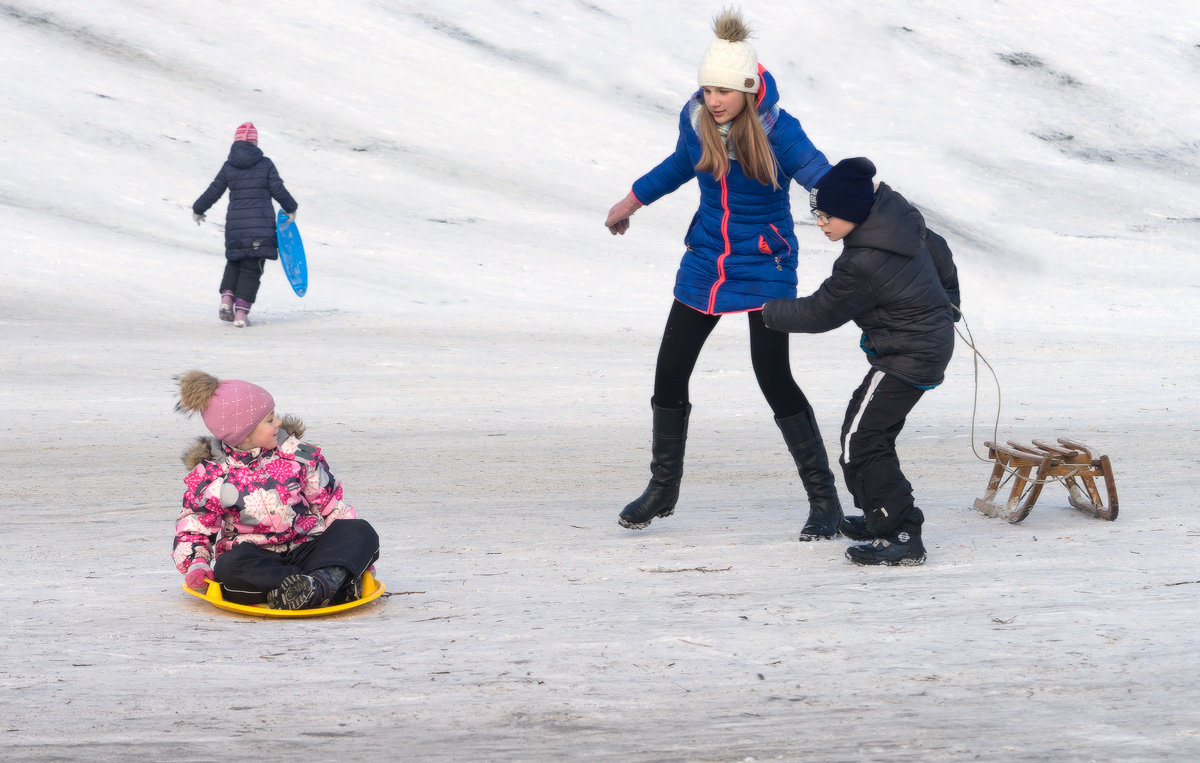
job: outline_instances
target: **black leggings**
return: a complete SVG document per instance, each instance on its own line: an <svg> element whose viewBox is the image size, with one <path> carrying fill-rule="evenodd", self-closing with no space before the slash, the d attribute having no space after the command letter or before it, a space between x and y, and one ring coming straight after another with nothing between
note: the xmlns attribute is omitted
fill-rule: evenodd
<svg viewBox="0 0 1200 763"><path fill-rule="evenodd" d="M654 390L654 404L662 408L676 409L685 407L689 401L688 385L701 349L721 316L704 314L675 300L669 314L658 354ZM789 358L789 335L766 328L760 311L746 313L749 325L751 360L756 379L765 398L777 418L787 418L808 409L808 401L792 376Z"/></svg>

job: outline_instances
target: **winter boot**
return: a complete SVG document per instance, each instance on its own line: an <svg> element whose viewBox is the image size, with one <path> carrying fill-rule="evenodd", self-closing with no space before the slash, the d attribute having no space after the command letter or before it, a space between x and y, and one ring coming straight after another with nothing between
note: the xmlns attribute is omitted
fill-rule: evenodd
<svg viewBox="0 0 1200 763"><path fill-rule="evenodd" d="M841 534L855 541L869 541L881 537L869 526L867 516L851 515L847 515L842 520L839 527Z"/></svg>
<svg viewBox="0 0 1200 763"><path fill-rule="evenodd" d="M831 538L838 534L843 514L825 449L810 405L801 413L782 419L776 416L775 420L783 435L786 445L794 460L809 500L809 515L799 535L799 540L806 541Z"/></svg>
<svg viewBox="0 0 1200 763"><path fill-rule="evenodd" d="M331 573L334 568L321 568L309 574L296 574L285 577L279 587L268 592L268 603L271 608L290 610L307 609L328 606L339 588Z"/></svg>
<svg viewBox="0 0 1200 763"><path fill-rule="evenodd" d="M251 304L241 299L236 299L234 303L234 326L241 328L249 325L248 314L251 308Z"/></svg>
<svg viewBox="0 0 1200 763"><path fill-rule="evenodd" d="M868 544L849 547L846 551L846 557L852 562L859 565L915 566L925 563L926 551L922 543L920 524L905 521L893 534L886 537L879 537Z"/></svg>
<svg viewBox="0 0 1200 763"><path fill-rule="evenodd" d="M343 585L333 600L334 605L356 601L362 598L363 593L362 576L356 577L351 576Z"/></svg>
<svg viewBox="0 0 1200 763"><path fill-rule="evenodd" d="M682 473L688 421L691 408L690 403L681 409L660 408L652 402L653 419L652 456L651 467L652 477L642 495L624 508L619 517L619 524L630 529L641 529L648 526L655 517L669 517L673 513L678 497Z"/></svg>
<svg viewBox="0 0 1200 763"><path fill-rule="evenodd" d="M232 291L221 291L221 302L219 308L219 319L226 322L230 322L234 321L234 296Z"/></svg>

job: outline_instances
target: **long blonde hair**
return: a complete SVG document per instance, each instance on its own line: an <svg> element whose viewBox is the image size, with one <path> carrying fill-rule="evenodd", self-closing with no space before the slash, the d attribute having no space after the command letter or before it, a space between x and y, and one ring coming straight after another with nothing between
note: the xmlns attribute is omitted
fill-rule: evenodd
<svg viewBox="0 0 1200 763"><path fill-rule="evenodd" d="M700 106L698 132L702 150L701 158L696 166L697 171L710 173L719 180L727 174L730 168L730 153L739 161L746 176L776 190L780 188L778 180L778 164L767 134L758 117L756 109L757 101L755 94L745 93L746 105L730 124L727 138L723 138L715 119L702 102Z"/></svg>

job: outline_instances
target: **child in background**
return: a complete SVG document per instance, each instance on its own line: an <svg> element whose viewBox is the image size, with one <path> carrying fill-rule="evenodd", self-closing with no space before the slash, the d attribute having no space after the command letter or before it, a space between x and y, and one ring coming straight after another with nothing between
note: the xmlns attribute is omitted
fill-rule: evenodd
<svg viewBox="0 0 1200 763"><path fill-rule="evenodd" d="M295 219L298 204L288 192L273 163L257 146L257 130L251 122L238 126L228 158L208 188L193 204L193 216L197 226L204 220L206 211L220 198L228 187L230 195L226 215L225 237L227 262L220 287L221 299L218 317L224 321L232 321L237 328L249 325L248 314L256 298L266 260L278 258L275 212L270 199L275 199L289 216L289 222Z"/></svg>
<svg viewBox="0 0 1200 763"><path fill-rule="evenodd" d="M182 458L190 470L175 533L173 560L190 588L203 592L213 578L221 584L224 599L243 604L267 603L272 608L293 610L326 606L361 598L361 577L379 556L379 540L375 530L342 500L343 491L319 449L300 442L304 426L296 417L277 418L273 398L265 389L245 381L221 380L200 370L179 375L178 413L199 413L213 437L200 437Z"/></svg>
<svg viewBox="0 0 1200 763"><path fill-rule="evenodd" d="M842 160L823 176L809 195L813 214L826 237L845 246L829 277L813 294L805 298L772 300L763 307L765 325L778 331L816 333L832 330L852 320L864 331L860 343L872 368L849 402L841 432L841 464L847 487L865 516L843 518L840 531L854 540L871 540L869 544L850 547L845 554L853 563L865 565L920 565L927 557L921 538L923 515L913 502L912 487L901 470L894 445L908 414L925 392L941 383L954 347L953 323L958 317L959 293L956 269L945 239L926 228L921 213L885 183L873 184L876 167L864 157Z"/></svg>

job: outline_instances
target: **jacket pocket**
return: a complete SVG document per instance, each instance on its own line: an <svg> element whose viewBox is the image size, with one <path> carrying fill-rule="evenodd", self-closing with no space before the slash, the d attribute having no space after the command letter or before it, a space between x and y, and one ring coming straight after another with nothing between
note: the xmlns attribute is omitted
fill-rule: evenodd
<svg viewBox="0 0 1200 763"><path fill-rule="evenodd" d="M700 220L700 213L697 211L690 222L684 237L684 243L686 248L690 249L692 245L692 235Z"/></svg>
<svg viewBox="0 0 1200 763"><path fill-rule="evenodd" d="M774 224L769 224L760 231L758 239L758 249L761 253L773 257L777 270L783 270L783 265L790 262L792 251L792 247Z"/></svg>

